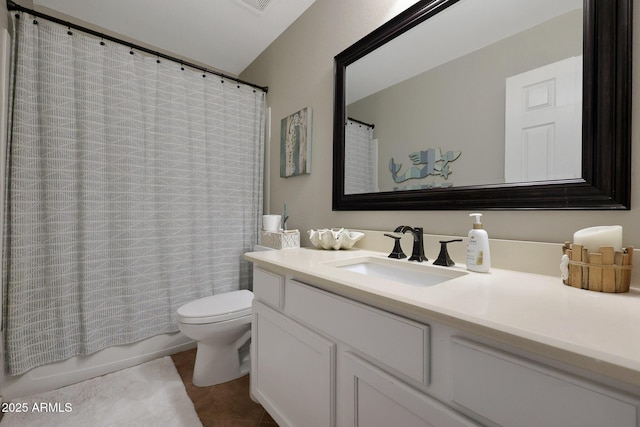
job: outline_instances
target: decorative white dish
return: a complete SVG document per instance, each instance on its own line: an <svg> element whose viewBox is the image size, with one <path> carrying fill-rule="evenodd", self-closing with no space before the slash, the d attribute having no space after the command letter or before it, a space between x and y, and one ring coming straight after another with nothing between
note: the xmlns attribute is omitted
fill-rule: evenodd
<svg viewBox="0 0 640 427"><path fill-rule="evenodd" d="M332 229L327 229L309 230L309 236L312 243L315 247L323 249L331 249L335 250L352 248L356 242L366 235L361 232L352 232L343 228L338 229L334 228Z"/></svg>

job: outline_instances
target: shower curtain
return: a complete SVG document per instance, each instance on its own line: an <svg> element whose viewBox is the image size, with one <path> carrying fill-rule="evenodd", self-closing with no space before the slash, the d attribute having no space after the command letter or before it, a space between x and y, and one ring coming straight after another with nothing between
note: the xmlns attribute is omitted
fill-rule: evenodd
<svg viewBox="0 0 640 427"><path fill-rule="evenodd" d="M345 133L345 194L354 194L376 192L378 191L378 184L377 169L378 157L377 146L374 142L373 137L373 129L372 127L347 118Z"/></svg>
<svg viewBox="0 0 640 427"><path fill-rule="evenodd" d="M141 53L23 13L13 20L14 28L12 103L5 246L6 296L5 362L7 374L16 375L41 365L178 330L175 314L179 306L195 298L249 287L252 269L241 256L257 242L258 220L261 216L265 106L265 92Z"/></svg>

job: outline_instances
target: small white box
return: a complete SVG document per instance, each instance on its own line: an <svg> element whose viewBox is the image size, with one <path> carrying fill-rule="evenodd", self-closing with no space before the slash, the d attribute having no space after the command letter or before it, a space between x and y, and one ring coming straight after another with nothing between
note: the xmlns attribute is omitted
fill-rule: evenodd
<svg viewBox="0 0 640 427"><path fill-rule="evenodd" d="M275 249L300 248L300 235L299 230L288 230L277 232L271 232L262 230L261 233L261 245Z"/></svg>

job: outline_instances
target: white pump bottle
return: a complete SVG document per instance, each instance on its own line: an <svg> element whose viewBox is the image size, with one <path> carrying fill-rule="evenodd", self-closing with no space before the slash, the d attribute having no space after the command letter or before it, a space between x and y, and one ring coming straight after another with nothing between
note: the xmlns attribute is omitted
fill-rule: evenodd
<svg viewBox="0 0 640 427"><path fill-rule="evenodd" d="M481 213L473 213L469 215L475 218L472 229L468 232L468 237L466 257L467 270L478 272L489 272L491 264L489 243L488 234L482 227L482 223L480 221Z"/></svg>

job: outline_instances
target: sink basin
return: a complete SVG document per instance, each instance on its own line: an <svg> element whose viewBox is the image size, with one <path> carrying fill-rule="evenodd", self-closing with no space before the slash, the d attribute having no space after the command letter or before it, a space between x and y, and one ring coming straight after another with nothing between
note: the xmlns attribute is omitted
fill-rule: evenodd
<svg viewBox="0 0 640 427"><path fill-rule="evenodd" d="M451 269L444 267L437 267L420 263L384 258L367 257L362 258L347 260L341 262L333 263L333 266L340 269L355 272L364 275L393 281L415 286L424 287L432 286L468 274L465 272Z"/></svg>

